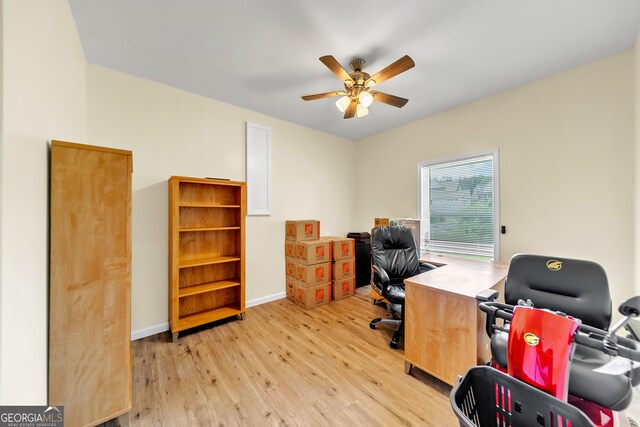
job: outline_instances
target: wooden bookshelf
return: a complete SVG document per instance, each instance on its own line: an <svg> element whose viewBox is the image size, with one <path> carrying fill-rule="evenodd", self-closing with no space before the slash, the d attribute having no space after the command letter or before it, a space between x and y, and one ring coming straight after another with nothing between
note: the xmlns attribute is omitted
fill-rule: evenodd
<svg viewBox="0 0 640 427"><path fill-rule="evenodd" d="M180 331L225 318L239 315L243 318L245 310L245 238L246 186L244 182L172 176L169 180L169 320L174 342Z"/></svg>

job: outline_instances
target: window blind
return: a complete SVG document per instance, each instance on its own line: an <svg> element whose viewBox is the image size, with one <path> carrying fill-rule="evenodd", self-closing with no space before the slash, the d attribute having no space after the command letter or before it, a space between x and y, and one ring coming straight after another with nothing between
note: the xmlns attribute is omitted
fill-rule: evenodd
<svg viewBox="0 0 640 427"><path fill-rule="evenodd" d="M494 172L493 155L485 155L480 157L425 166L422 166L422 220L426 227L424 246L427 251L475 256L483 258L494 258Z"/></svg>

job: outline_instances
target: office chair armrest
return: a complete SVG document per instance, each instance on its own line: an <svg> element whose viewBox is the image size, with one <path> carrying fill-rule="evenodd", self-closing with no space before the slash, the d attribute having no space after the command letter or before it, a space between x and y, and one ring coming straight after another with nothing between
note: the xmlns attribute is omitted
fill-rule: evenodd
<svg viewBox="0 0 640 427"><path fill-rule="evenodd" d="M385 288L390 285L390 279L386 271L383 269L375 265L372 265L373 273L373 282L376 282L380 284L384 288ZM378 281L375 280L377 275Z"/></svg>
<svg viewBox="0 0 640 427"><path fill-rule="evenodd" d="M475 298L479 302L489 302L494 301L498 297L499 293L498 291L491 289L485 289L478 293ZM485 330L490 338L494 332L494 326L496 323L496 317L495 312L490 312L486 314Z"/></svg>
<svg viewBox="0 0 640 427"><path fill-rule="evenodd" d="M424 262L425 263L421 262L420 265L420 273L422 273L433 270L438 268L438 266Z"/></svg>

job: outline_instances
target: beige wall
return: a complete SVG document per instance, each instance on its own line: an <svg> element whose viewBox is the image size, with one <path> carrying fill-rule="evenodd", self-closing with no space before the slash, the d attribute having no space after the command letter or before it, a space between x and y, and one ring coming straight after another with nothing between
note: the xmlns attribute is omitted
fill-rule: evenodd
<svg viewBox="0 0 640 427"><path fill-rule="evenodd" d="M507 226L507 234L501 236L501 259L508 260L514 253L525 252L590 259L601 263L607 271L614 301L632 294L633 267L633 100L632 81L633 59L631 52L625 52L584 66L358 141L356 155L360 168L356 183L357 205L354 226L366 230L374 216L415 216L417 211L417 166L419 162L496 148L500 149L500 223Z"/></svg>
<svg viewBox="0 0 640 427"><path fill-rule="evenodd" d="M246 296L249 304L284 296L284 219L315 218L320 220L323 234L347 234L352 216L354 142L346 140L223 103L94 65L88 65L88 130L90 143L133 150L134 165L133 186L133 210L132 331L150 328L149 333L167 322L168 241L167 180L171 175L220 177L245 181L245 121L272 127L273 208L271 216L247 217L247 281Z"/></svg>
<svg viewBox="0 0 640 427"><path fill-rule="evenodd" d="M48 216L48 139L62 139L86 142L86 64L68 2L64 0L6 0L2 2L3 76L3 118L1 182L1 249L2 265L0 285L0 404L45 404L47 395L47 364Z"/></svg>

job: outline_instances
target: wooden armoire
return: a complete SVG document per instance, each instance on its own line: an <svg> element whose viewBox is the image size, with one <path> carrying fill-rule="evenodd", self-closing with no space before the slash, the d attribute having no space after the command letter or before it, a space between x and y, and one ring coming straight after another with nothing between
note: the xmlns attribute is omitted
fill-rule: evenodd
<svg viewBox="0 0 640 427"><path fill-rule="evenodd" d="M54 141L51 147L50 212L50 288L49 311L49 405L64 405L65 425L72 426L95 425L126 413L131 409L132 387L130 340L131 225L132 152L123 150Z"/></svg>

